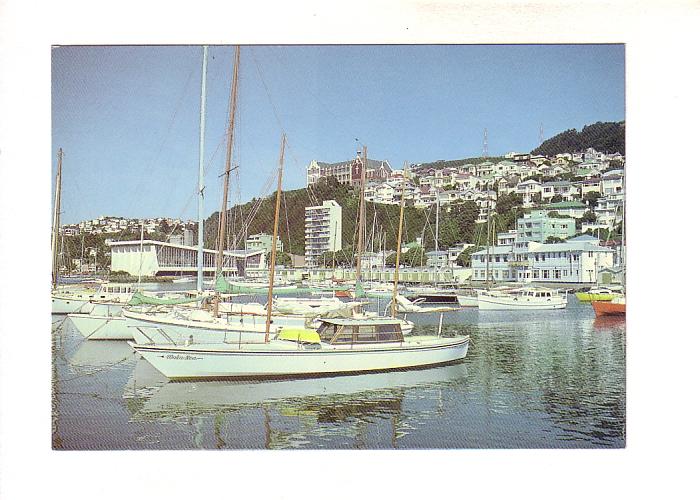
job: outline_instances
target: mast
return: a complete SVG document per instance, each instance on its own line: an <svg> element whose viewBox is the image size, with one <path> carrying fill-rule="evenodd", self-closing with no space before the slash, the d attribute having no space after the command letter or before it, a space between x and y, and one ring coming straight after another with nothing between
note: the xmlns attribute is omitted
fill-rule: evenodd
<svg viewBox="0 0 700 500"><path fill-rule="evenodd" d="M52 247L52 289L56 289L58 284L59 274L59 270L57 250L58 244L58 238L60 231L60 216L61 194L62 163L63 155L62 148L59 148L58 153L58 158L55 193L54 217L53 224Z"/></svg>
<svg viewBox="0 0 700 500"><path fill-rule="evenodd" d="M282 137L278 173L278 179L274 221L272 241L271 259L270 263L269 282L265 339L265 343L269 342L269 336L272 311L272 300L275 272L276 250L276 246L278 231L280 204L283 172L284 154L286 140L286 136L283 132Z"/></svg>
<svg viewBox="0 0 700 500"><path fill-rule="evenodd" d="M200 132L199 155L199 172L198 195L198 240L197 263L197 290L200 294L203 290L203 264L204 257L203 253L204 241L204 150L205 128L206 90L207 58L208 46L203 46L202 70L200 109Z"/></svg>
<svg viewBox="0 0 700 500"><path fill-rule="evenodd" d="M225 238L226 224L226 213L228 202L228 197L229 181L231 169L231 162L234 134L234 124L237 101L238 78L240 58L240 46L236 46L234 62L233 80L231 90L229 109L229 118L227 138L227 147L223 191L223 197L221 210L219 220L218 245L217 251L215 281L222 272L224 258L223 254ZM214 315L218 316L219 309L220 295L217 290L214 299Z"/></svg>
<svg viewBox="0 0 700 500"><path fill-rule="evenodd" d="M402 235L403 227L405 191L407 162L404 162L404 166L402 180L402 188L400 206L399 224L398 228L397 243L394 277L394 285L392 295L391 309L392 311L392 317L396 317L396 302L399 272L399 266L401 250Z"/></svg>
<svg viewBox="0 0 700 500"><path fill-rule="evenodd" d="M356 281L361 282L361 267L364 242L365 220L365 201L364 197L365 187L365 177L367 157L367 147L363 145L363 156L361 168L360 191L359 216L358 221L358 245L357 260Z"/></svg>
<svg viewBox="0 0 700 500"><path fill-rule="evenodd" d="M139 262L139 270L138 283L139 287L140 287L142 275L142 271L143 251L144 229L144 219L142 219L141 227L140 240L140 248L139 253L140 257Z"/></svg>
<svg viewBox="0 0 700 500"><path fill-rule="evenodd" d="M438 258L439 246L438 242L439 234L439 224L440 202L440 198L439 200L440 193L438 188L436 191L437 198L436 196L436 220L435 243L435 262L434 271L435 285L437 285L438 277L437 273L438 271Z"/></svg>
<svg viewBox="0 0 700 500"><path fill-rule="evenodd" d="M486 284L488 288L489 283L490 265L490 241L491 237L490 235L491 231L490 208L490 200L487 195L487 230L486 241L487 245L486 254Z"/></svg>

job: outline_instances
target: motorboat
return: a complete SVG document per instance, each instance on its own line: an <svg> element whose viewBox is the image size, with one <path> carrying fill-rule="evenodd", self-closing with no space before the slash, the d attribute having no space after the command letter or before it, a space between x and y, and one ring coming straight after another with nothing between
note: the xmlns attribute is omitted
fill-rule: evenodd
<svg viewBox="0 0 700 500"><path fill-rule="evenodd" d="M117 308L123 306L131 300L134 290L133 284L127 283L108 283L102 284L99 288L75 287L59 288L51 292L52 308L52 314L61 314L78 313L87 303L109 303L115 305Z"/></svg>
<svg viewBox="0 0 700 500"><path fill-rule="evenodd" d="M483 290L478 292L478 306L479 310L539 310L562 309L567 306L568 291L564 291L563 295L557 290L547 288L525 287L514 293L510 293L503 291L495 291Z"/></svg>
<svg viewBox="0 0 700 500"><path fill-rule="evenodd" d="M575 294L577 298L580 302L605 301L612 301L616 297L622 296L621 290L613 290L612 288L598 287L596 288L592 288L588 291L576 292Z"/></svg>
<svg viewBox="0 0 700 500"><path fill-rule="evenodd" d="M607 316L626 316L626 299L624 295L620 295L609 301L591 301L596 317Z"/></svg>
<svg viewBox="0 0 700 500"><path fill-rule="evenodd" d="M303 376L392 370L444 364L464 358L468 352L469 336L446 338L439 335L403 337L400 320L393 318L343 319L323 319L318 330L303 328L282 328L274 338L268 342L206 345L154 345L134 343L129 344L159 371L170 379L204 379L238 377L262 377Z"/></svg>

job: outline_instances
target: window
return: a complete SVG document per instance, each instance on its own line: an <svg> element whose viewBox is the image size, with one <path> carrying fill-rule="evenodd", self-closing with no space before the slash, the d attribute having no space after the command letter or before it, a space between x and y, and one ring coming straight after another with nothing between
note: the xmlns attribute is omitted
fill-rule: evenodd
<svg viewBox="0 0 700 500"><path fill-rule="evenodd" d="M533 270L532 275L534 279L538 279L539 277L539 270Z"/></svg>
<svg viewBox="0 0 700 500"><path fill-rule="evenodd" d="M567 270L563 270L563 275L565 278L568 274L568 271Z"/></svg>
<svg viewBox="0 0 700 500"><path fill-rule="evenodd" d="M555 279L560 279L561 277L561 270L558 270L558 269L554 271L554 275Z"/></svg>
<svg viewBox="0 0 700 500"><path fill-rule="evenodd" d="M542 278L545 279L549 279L549 270L543 270L542 273Z"/></svg>

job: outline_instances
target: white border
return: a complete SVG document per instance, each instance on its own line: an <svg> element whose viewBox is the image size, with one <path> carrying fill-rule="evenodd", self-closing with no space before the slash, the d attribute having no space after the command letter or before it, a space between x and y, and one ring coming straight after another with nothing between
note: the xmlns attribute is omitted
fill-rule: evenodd
<svg viewBox="0 0 700 500"><path fill-rule="evenodd" d="M213 2L193 2L175 7L173 2L124 0L112 3L88 1L32 2L1 0L0 5L0 275L0 371L0 498L200 498L216 493L274 498L440 497L463 496L562 498L628 497L637 493L676 499L691 485L693 460L684 458L680 450L697 445L694 414L689 405L696 395L694 361L697 349L694 290L679 288L681 280L689 282L697 275L694 198L700 168L694 148L698 141L697 55L699 18L697 1L544 2L356 1L338 6L323 1L252 2L224 8ZM623 42L627 44L627 115L629 284L628 349L628 450L588 451L316 452L56 452L50 451L48 306L49 240L51 187L50 44L203 43L495 43Z"/></svg>

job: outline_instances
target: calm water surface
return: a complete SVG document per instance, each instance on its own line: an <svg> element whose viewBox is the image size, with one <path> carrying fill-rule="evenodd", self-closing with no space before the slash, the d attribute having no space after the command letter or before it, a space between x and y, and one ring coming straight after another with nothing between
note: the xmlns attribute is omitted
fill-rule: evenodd
<svg viewBox="0 0 700 500"><path fill-rule="evenodd" d="M443 331L471 335L472 342L465 361L437 368L385 373L297 380L222 382L169 382L121 341L85 341L63 317L53 316L53 446L57 449L290 449L571 448L617 448L625 446L625 319L596 320L591 307L570 296L568 308L560 311L518 312L479 312L474 308L444 315ZM432 315L408 316L416 324L415 333L435 332L438 316Z"/></svg>

